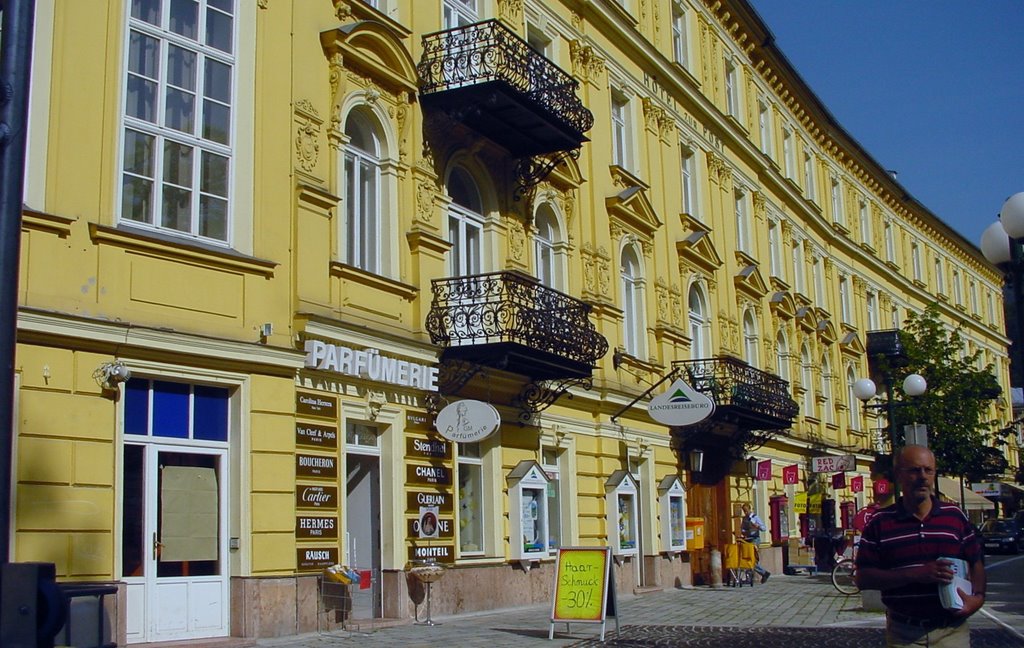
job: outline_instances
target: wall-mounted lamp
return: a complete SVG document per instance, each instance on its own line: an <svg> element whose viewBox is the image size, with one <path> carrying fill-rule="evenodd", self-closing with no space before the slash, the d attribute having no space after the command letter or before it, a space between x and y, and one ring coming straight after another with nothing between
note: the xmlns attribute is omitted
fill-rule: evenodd
<svg viewBox="0 0 1024 648"><path fill-rule="evenodd" d="M747 471L748 476L752 477L756 477L758 473L758 464L759 460L755 457L752 456L746 459Z"/></svg>
<svg viewBox="0 0 1024 648"><path fill-rule="evenodd" d="M704 451L700 449L691 449L688 455L690 472L699 473L702 471L704 456Z"/></svg>
<svg viewBox="0 0 1024 648"><path fill-rule="evenodd" d="M104 363L94 372L93 376L104 390L116 390L117 386L128 381L131 376L131 371L123 362L118 361Z"/></svg>

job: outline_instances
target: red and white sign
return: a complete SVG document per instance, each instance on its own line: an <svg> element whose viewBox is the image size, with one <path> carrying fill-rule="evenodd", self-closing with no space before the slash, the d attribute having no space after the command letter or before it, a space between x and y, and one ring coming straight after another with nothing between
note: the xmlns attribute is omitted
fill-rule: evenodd
<svg viewBox="0 0 1024 648"><path fill-rule="evenodd" d="M836 490L845 489L847 485L846 481L846 477L845 473L837 473L832 475L832 487Z"/></svg>
<svg viewBox="0 0 1024 648"><path fill-rule="evenodd" d="M857 476L850 479L850 488L853 493L858 493L864 491L864 480L863 476Z"/></svg>
<svg viewBox="0 0 1024 648"><path fill-rule="evenodd" d="M783 483L786 485L796 485L799 481L799 466L796 464L784 467L782 471L783 477Z"/></svg>
<svg viewBox="0 0 1024 648"><path fill-rule="evenodd" d="M811 472L816 473L829 473L853 471L856 466L856 459L854 455L843 455L837 456L811 457Z"/></svg>
<svg viewBox="0 0 1024 648"><path fill-rule="evenodd" d="M888 480L879 478L873 484L873 490L875 497L887 495L891 492L891 484Z"/></svg>
<svg viewBox="0 0 1024 648"><path fill-rule="evenodd" d="M771 480L772 476L772 463L770 459L766 459L759 462L758 461L756 473L756 480L765 481Z"/></svg>

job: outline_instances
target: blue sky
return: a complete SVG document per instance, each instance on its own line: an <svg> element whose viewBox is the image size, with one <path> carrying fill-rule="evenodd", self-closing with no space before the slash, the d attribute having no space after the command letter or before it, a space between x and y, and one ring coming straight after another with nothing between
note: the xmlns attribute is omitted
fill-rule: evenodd
<svg viewBox="0 0 1024 648"><path fill-rule="evenodd" d="M774 35L778 47L842 126L884 168L898 171L897 181L916 199L977 247L982 231L994 221L1007 196L1024 190L1024 0L856 0L749 0Z"/></svg>

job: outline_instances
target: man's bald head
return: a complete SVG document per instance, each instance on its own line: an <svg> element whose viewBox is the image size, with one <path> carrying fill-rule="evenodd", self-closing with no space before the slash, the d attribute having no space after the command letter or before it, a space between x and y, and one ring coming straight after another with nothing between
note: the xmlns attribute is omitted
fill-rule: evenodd
<svg viewBox="0 0 1024 648"><path fill-rule="evenodd" d="M925 446L909 445L901 449L896 457L894 468L896 480L899 485L904 503L908 505L915 504L921 504L930 499L935 492L936 462L934 454Z"/></svg>

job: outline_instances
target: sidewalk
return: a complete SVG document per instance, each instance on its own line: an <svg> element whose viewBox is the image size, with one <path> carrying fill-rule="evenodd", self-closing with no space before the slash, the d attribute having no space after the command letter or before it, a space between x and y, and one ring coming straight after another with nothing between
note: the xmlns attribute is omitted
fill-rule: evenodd
<svg viewBox="0 0 1024 648"><path fill-rule="evenodd" d="M881 612L863 612L859 596L842 596L834 589L826 576L796 576L774 575L766 584L749 587L716 589L705 587L667 590L640 596L619 596L618 605L620 626L655 626L814 627L829 626L882 629L885 620ZM448 647L478 646L492 648L534 646L556 647L589 644L599 636L599 626L594 624L573 624L568 635L565 624L556 624L555 640L548 641L550 605L435 618L437 626L404 625L387 627L364 633L337 632L330 634L259 640L258 646L308 648L327 646L413 646ZM615 637L615 618L609 618L606 639ZM665 645L655 638L657 630L645 627L644 632L651 635L651 644Z"/></svg>
<svg viewBox="0 0 1024 648"><path fill-rule="evenodd" d="M804 646L843 646L860 647L883 645L884 614L863 610L860 596L843 596L833 588L827 575L809 576L773 575L766 584L749 587L716 589L705 587L667 590L639 596L621 596L618 601L619 621L624 630L620 640L615 642L615 618L608 619L606 638L611 646L681 646L686 645L743 647L747 646L797 648ZM396 625L363 632L340 632L258 640L261 647L317 648L328 646L478 647L495 648L600 646L598 624L573 624L567 634L565 624L556 624L555 639L548 641L550 605L435 618L437 626ZM1024 640L981 613L971 619L973 646L1024 647ZM1024 628L1024 611L999 612L997 617L1012 628Z"/></svg>

